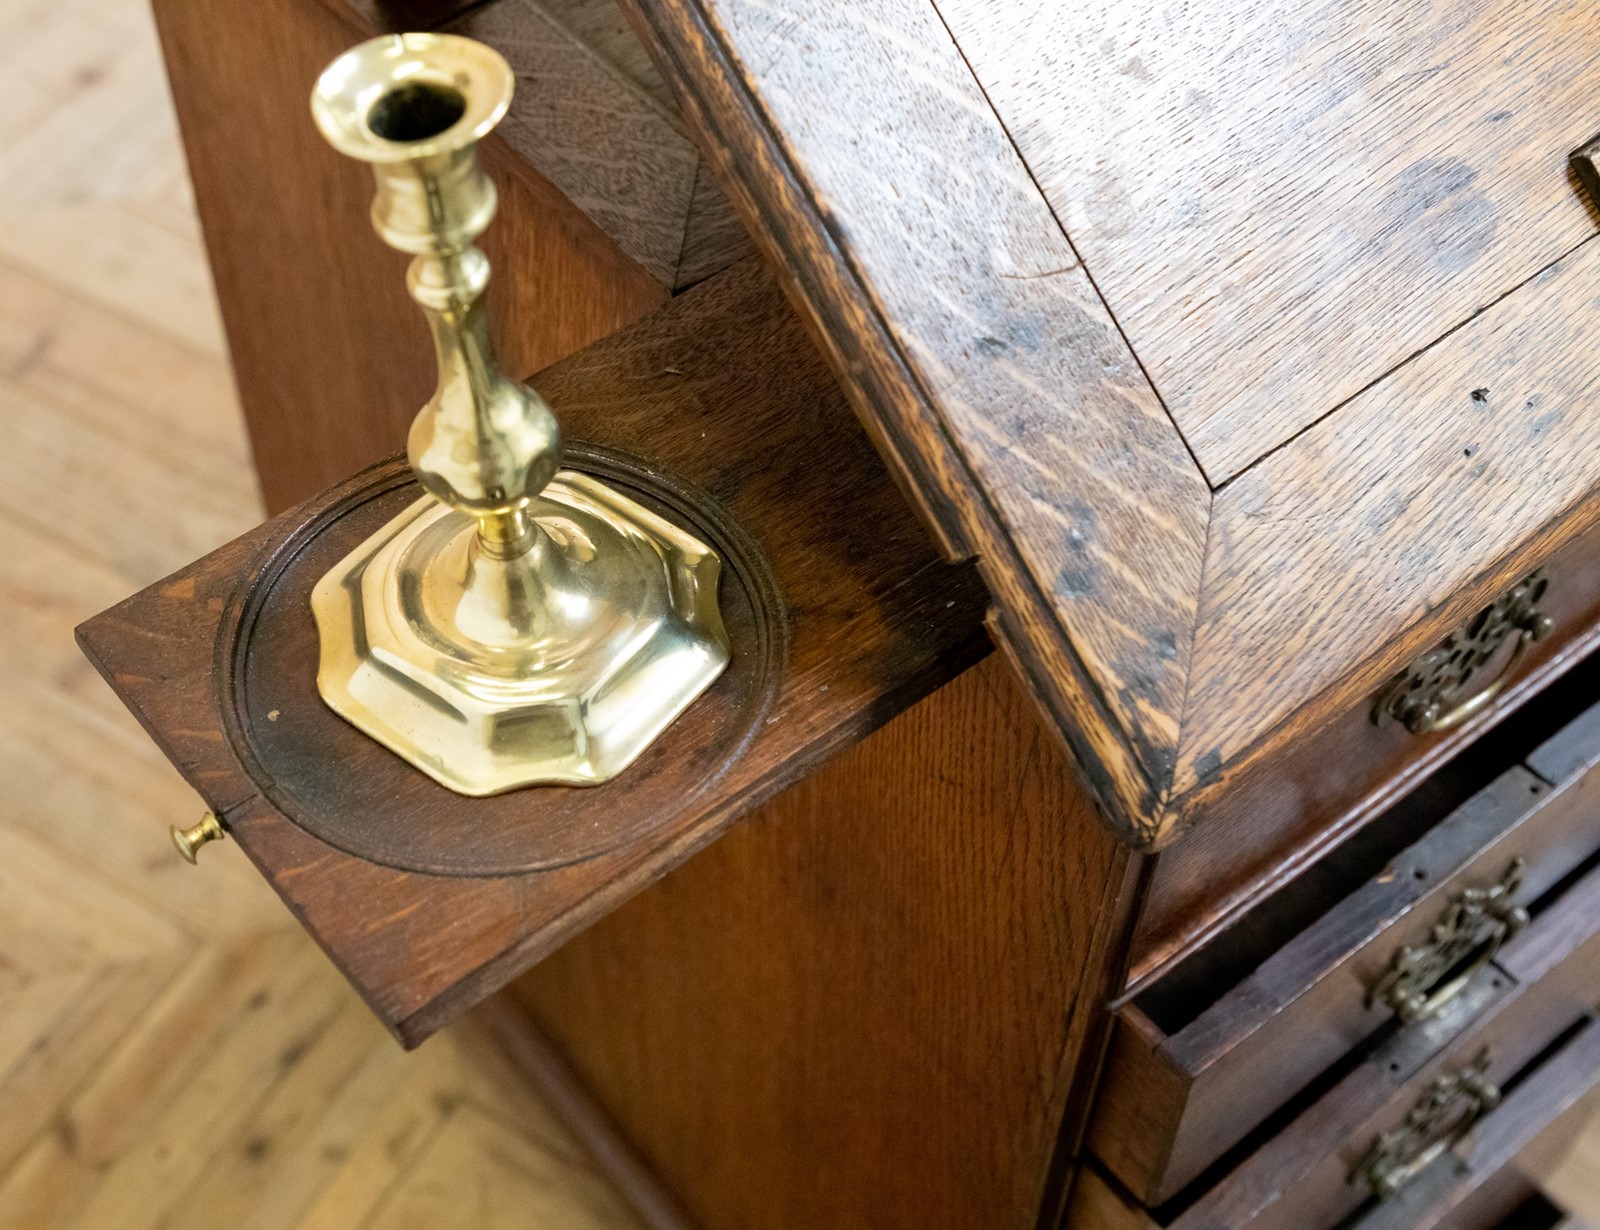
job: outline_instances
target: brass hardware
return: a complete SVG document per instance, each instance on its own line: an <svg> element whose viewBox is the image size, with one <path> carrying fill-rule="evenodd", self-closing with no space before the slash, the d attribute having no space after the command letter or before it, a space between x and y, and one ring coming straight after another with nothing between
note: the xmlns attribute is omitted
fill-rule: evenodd
<svg viewBox="0 0 1600 1230"><path fill-rule="evenodd" d="M170 827L171 839L180 856L191 865L196 864L199 849L207 843L224 839L227 835L213 813L208 810L196 824L188 828Z"/></svg>
<svg viewBox="0 0 1600 1230"><path fill-rule="evenodd" d="M1432 927L1425 944L1404 946L1396 953L1386 974L1372 987L1367 1004L1387 1003L1403 1023L1409 1024L1436 1013L1468 984L1474 975L1492 960L1501 946L1529 923L1528 911L1513 900L1521 885L1526 864L1520 857L1513 860L1498 881L1488 886L1470 886L1459 892Z"/></svg>
<svg viewBox="0 0 1600 1230"><path fill-rule="evenodd" d="M506 114L514 78L504 59L485 45L453 35L407 34L371 39L339 57L322 73L311 98L316 125L336 150L371 165L378 186L371 219L384 242L413 256L406 284L431 325L439 371L438 388L409 431L408 458L427 495L373 535L322 578L311 595L321 646L318 691L335 712L444 785L464 795L487 795L538 782L593 785L620 773L725 667L731 650L716 601L721 562L708 546L592 477L558 469L562 446L555 417L539 395L503 376L493 352L480 299L490 278L488 261L474 243L496 211L495 189L478 164L475 145Z"/></svg>
<svg viewBox="0 0 1600 1230"><path fill-rule="evenodd" d="M1378 1136L1351 1174L1350 1182L1369 1187L1381 1201L1393 1196L1449 1148L1458 1143L1482 1116L1498 1105L1501 1096L1498 1087L1487 1078L1491 1063L1489 1051L1484 1050L1470 1064L1434 1079L1398 1127Z"/></svg>
<svg viewBox="0 0 1600 1230"><path fill-rule="evenodd" d="M1373 708L1373 722L1379 725L1391 718L1401 721L1413 735L1444 731L1462 723L1491 704L1514 675L1529 645L1546 637L1554 627L1552 619L1537 608L1549 585L1543 570L1536 570L1475 616L1473 620L1432 649L1416 658L1382 690ZM1513 648L1494 678L1467 697L1457 699L1481 668L1494 658L1508 638L1515 636Z"/></svg>

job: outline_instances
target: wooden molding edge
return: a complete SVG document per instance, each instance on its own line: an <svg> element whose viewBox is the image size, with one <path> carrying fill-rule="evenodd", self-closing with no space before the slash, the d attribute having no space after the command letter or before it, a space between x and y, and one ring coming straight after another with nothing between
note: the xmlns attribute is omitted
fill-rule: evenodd
<svg viewBox="0 0 1600 1230"><path fill-rule="evenodd" d="M1142 745L1129 730L1037 587L1011 583L1028 572L990 506L968 492L956 500L945 477L969 469L910 363L832 233L759 103L741 83L725 45L709 16L696 0L651 4L622 0L621 6L649 48L664 64L664 76L741 218L759 243L795 308L832 364L854 409L908 499L949 559L973 559L998 603L989 624L1049 723L1065 742L1106 822L1119 839L1137 850L1153 851L1175 836L1177 811L1167 803L1175 754ZM1031 664L1015 645L1021 639L1044 658ZM836 342L842 335L866 340L846 354ZM739 174L744 163L760 164L767 174L759 177ZM715 82L718 98L702 97L692 88ZM787 246L779 236L793 232L803 236L798 247Z"/></svg>

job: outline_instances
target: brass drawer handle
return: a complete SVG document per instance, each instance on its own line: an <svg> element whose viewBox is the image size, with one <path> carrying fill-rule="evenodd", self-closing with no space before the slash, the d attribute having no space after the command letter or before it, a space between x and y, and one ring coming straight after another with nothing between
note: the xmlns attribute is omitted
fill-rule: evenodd
<svg viewBox="0 0 1600 1230"><path fill-rule="evenodd" d="M1382 1002L1392 1008L1402 1023L1409 1024L1440 1011L1496 954L1501 946L1529 922L1528 912L1513 900L1522 885L1525 863L1521 857L1514 858L1498 881L1488 886L1468 886L1456 896L1434 924L1424 944L1403 946L1394 956L1389 968L1368 994L1368 1007Z"/></svg>
<svg viewBox="0 0 1600 1230"><path fill-rule="evenodd" d="M1499 1104L1500 1089L1487 1078L1491 1061L1487 1048L1468 1065L1434 1079L1398 1127L1376 1137L1366 1154L1351 1173L1350 1182L1368 1187L1382 1201L1399 1191L1440 1155L1460 1141L1479 1119Z"/></svg>
<svg viewBox="0 0 1600 1230"><path fill-rule="evenodd" d="M1550 584L1542 570L1536 570L1437 646L1416 658L1386 686L1374 705L1373 722L1380 725L1388 719L1399 720L1413 735L1446 731L1482 711L1496 699L1517 671L1529 645L1547 637L1555 624L1538 606ZM1494 658L1508 638L1516 638L1504 665L1488 683L1462 699L1455 699L1481 668Z"/></svg>
<svg viewBox="0 0 1600 1230"><path fill-rule="evenodd" d="M170 834L172 841L180 856L191 865L196 864L199 849L210 842L225 839L225 831L212 812L207 811L195 825L187 828L171 827Z"/></svg>

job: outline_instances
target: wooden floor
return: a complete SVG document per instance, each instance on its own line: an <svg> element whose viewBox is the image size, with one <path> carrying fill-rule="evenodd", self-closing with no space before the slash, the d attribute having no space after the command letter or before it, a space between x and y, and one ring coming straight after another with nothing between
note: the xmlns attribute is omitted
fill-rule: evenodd
<svg viewBox="0 0 1600 1230"><path fill-rule="evenodd" d="M256 523L260 513L153 34L140 0L6 0L0 7L0 75L7 83L9 121L0 128L0 803L0 1227L102 1230L522 1230L634 1224L562 1130L470 1030L453 1030L407 1056L386 1035L234 848L211 846L196 869L181 863L166 841L167 824L195 820L199 804L73 647L73 624Z"/></svg>
<svg viewBox="0 0 1600 1230"><path fill-rule="evenodd" d="M6 0L0 11L0 70L8 86L8 120L0 135L0 701L0 1228L105 1230L423 1230L617 1227L633 1223L564 1132L467 1026L437 1037L412 1056L394 1046L232 847L209 847L198 870L180 863L167 844L166 825L196 819L199 805L73 647L73 624L254 524L260 513L152 32L140 0ZM1600 1225L1600 1129L1589 1130L1561 1175L1559 1195Z"/></svg>

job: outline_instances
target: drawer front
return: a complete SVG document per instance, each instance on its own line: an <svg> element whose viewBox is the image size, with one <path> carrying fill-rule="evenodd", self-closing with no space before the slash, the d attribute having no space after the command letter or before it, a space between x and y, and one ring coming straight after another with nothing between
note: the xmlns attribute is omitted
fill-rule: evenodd
<svg viewBox="0 0 1600 1230"><path fill-rule="evenodd" d="M1514 1199L1529 1182L1524 1170L1538 1156L1558 1146L1600 1108L1600 1021L1591 1019L1587 1026L1522 1081L1461 1143L1432 1162L1405 1191L1356 1220L1349 1230L1487 1230L1510 1222L1527 1201Z"/></svg>
<svg viewBox="0 0 1600 1230"><path fill-rule="evenodd" d="M1171 1221L1182 1230L1247 1226L1254 1230L1314 1230L1353 1216L1374 1218L1373 1225L1414 1225L1420 1207L1436 1208L1439 1218L1527 1148L1600 1077L1600 1030L1592 1017L1600 998L1600 872L1597 868L1570 887L1436 1018L1396 1031L1338 1074L1337 1080Z"/></svg>
<svg viewBox="0 0 1600 1230"><path fill-rule="evenodd" d="M1445 709L1468 699L1498 677L1504 684L1489 705L1449 730L1415 733L1393 716L1373 719L1400 674L1385 681L1359 704L1245 781L1189 836L1161 854L1133 941L1129 985L1145 985L1287 874L1310 861L1514 711L1526 706L1519 722L1536 713L1543 689L1600 641L1600 529L1590 529L1544 559L1539 568L1547 582L1535 605L1550 622L1541 640L1508 633L1498 653L1453 694L1439 694ZM1423 645L1412 660L1417 662L1436 647Z"/></svg>
<svg viewBox="0 0 1600 1230"><path fill-rule="evenodd" d="M1522 926L1524 910L1600 846L1600 715L1600 705L1581 715L1528 758L1534 769L1514 767L1470 799L1189 1021L1181 1015L1187 996L1162 986L1122 1007L1092 1145L1119 1179L1152 1205L1173 1196L1267 1115L1387 1022L1423 1020L1461 981L1464 973L1492 956L1495 945Z"/></svg>

